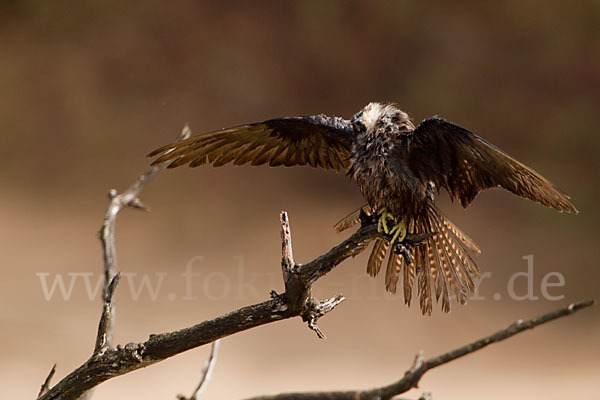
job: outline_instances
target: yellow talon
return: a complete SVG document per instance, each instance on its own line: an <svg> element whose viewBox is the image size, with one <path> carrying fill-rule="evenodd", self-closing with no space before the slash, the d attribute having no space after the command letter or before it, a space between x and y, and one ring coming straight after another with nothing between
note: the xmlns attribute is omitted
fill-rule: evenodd
<svg viewBox="0 0 600 400"><path fill-rule="evenodd" d="M394 221L395 219L391 213L385 212L380 216L378 223L378 233L385 232L386 234L390 234L391 232L387 224L387 220L388 218L393 220Z"/></svg>
<svg viewBox="0 0 600 400"><path fill-rule="evenodd" d="M401 242L405 239L406 235L406 225L404 219L403 219L398 223L394 225L390 230L387 223L388 219L390 219L395 222L394 216L390 213L384 212L379 219L378 224L378 231L379 233L383 232L387 235L392 235L390 242L390 244L394 244L396 241Z"/></svg>
<svg viewBox="0 0 600 400"><path fill-rule="evenodd" d="M389 234L393 234L393 238L389 241L392 246L396 241L401 242L405 239L406 235L406 225L404 219L402 219L399 223L394 226L390 231Z"/></svg>

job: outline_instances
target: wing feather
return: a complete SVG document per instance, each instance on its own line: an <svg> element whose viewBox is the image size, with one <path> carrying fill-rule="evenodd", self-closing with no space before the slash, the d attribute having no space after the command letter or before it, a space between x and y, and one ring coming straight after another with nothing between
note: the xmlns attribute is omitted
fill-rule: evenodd
<svg viewBox="0 0 600 400"><path fill-rule="evenodd" d="M241 165L249 162L253 165L269 164L271 166L309 165L342 172L347 169L349 156L354 138L351 122L338 117L330 117L322 115L299 117L279 118L208 133L162 147L150 153L149 157L157 157L152 165L170 161L168 167L172 168L187 164L194 167L208 163L218 167L232 162L236 165Z"/></svg>
<svg viewBox="0 0 600 400"><path fill-rule="evenodd" d="M490 143L469 131L459 126L440 118L434 117L425 120L414 130L410 147L409 165L412 171L423 180L432 181L439 187L445 188L452 198L458 198L465 208L481 190L498 186L505 188L513 193L557 210L576 213L577 209L570 203L568 196L540 174L511 157Z"/></svg>

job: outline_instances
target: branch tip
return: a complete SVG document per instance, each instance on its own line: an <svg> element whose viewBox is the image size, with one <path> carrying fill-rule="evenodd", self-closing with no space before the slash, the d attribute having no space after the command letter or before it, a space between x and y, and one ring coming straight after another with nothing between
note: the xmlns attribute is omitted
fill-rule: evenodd
<svg viewBox="0 0 600 400"><path fill-rule="evenodd" d="M306 305L306 309L302 315L302 319L306 322L308 327L316 333L319 339L326 339L325 335L317 325L317 320L332 310L343 301L346 299L342 294L334 296L330 299L320 302L314 298L309 299Z"/></svg>
<svg viewBox="0 0 600 400"><path fill-rule="evenodd" d="M291 272L294 266L295 266L294 261L292 246L291 235L291 231L287 212L282 211L280 215L281 230L282 250L282 268L284 269L284 281L286 277L285 272Z"/></svg>
<svg viewBox="0 0 600 400"><path fill-rule="evenodd" d="M196 400L199 395L201 395L210 379L212 375L212 371L216 362L217 358L217 351L220 343L220 339L219 339L211 343L211 350L208 358L206 361L201 373L201 378L199 383L189 398L181 394L177 396L177 400Z"/></svg>
<svg viewBox="0 0 600 400"><path fill-rule="evenodd" d="M47 392L50 387L50 384L53 377L55 375L56 369L57 364L55 363L44 381L40 389L38 396L38 398L40 397Z"/></svg>
<svg viewBox="0 0 600 400"><path fill-rule="evenodd" d="M424 356L424 352L421 348L417 353L409 370L409 372L413 373L415 372L423 366Z"/></svg>
<svg viewBox="0 0 600 400"><path fill-rule="evenodd" d="M431 391L424 391L420 397L419 396L419 400L430 400L434 399L432 397Z"/></svg>
<svg viewBox="0 0 600 400"><path fill-rule="evenodd" d="M137 197L134 198L134 199L130 201L127 205L132 208L137 209L144 211L150 211L148 207Z"/></svg>

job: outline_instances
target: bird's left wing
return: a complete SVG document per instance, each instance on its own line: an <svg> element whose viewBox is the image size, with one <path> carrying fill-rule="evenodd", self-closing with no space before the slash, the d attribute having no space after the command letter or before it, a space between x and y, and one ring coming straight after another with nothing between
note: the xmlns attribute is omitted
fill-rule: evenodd
<svg viewBox="0 0 600 400"><path fill-rule="evenodd" d="M445 188L452 198L458 198L465 208L481 190L498 186L505 188L513 193L561 211L577 213L577 209L571 204L567 195L538 173L508 155L490 143L469 131L457 125L440 118L435 117L424 120L414 131L409 151L409 164L412 171L422 179L432 181L439 187Z"/></svg>
<svg viewBox="0 0 600 400"><path fill-rule="evenodd" d="M261 165L267 163L271 166L307 165L340 171L346 171L353 138L353 130L351 122L338 117L330 117L324 115L278 118L208 133L162 147L150 153L149 157L159 156L152 165L170 161L169 168L187 164L192 168L207 163L219 166L232 162L236 165L241 165L249 162L253 165Z"/></svg>

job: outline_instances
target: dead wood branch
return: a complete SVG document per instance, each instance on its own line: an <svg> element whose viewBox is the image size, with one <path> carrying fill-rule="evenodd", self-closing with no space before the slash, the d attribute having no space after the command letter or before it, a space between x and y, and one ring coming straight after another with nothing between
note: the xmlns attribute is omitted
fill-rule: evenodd
<svg viewBox="0 0 600 400"><path fill-rule="evenodd" d="M376 224L370 223L361 227L358 231L323 255L305 264L295 264L284 283L287 290L282 294L276 294L266 301L239 309L228 314L201 323L191 327L172 332L152 335L144 343L130 343L122 347L104 347L102 351L94 355L83 364L65 377L39 399L45 400L50 399L76 399L88 390L107 380L153 364L183 352L212 342L218 339L262 325L289 318L300 316L310 322L313 315L322 315L340 301L339 297L323 302L310 297L310 285L349 257L355 254L371 240L379 235ZM416 240L409 236L408 240Z"/></svg>
<svg viewBox="0 0 600 400"><path fill-rule="evenodd" d="M505 328L485 337L436 357L424 360L422 351L418 353L412 365L405 373L401 379L389 385L373 389L365 390L321 392L287 393L269 396L262 396L254 397L247 400L376 400L389 400L416 387L425 373L432 369L450 362L458 358L479 350L491 344L505 340L519 333L533 328L561 317L567 316L594 304L594 300L584 300L527 320L518 320Z"/></svg>
<svg viewBox="0 0 600 400"><path fill-rule="evenodd" d="M216 362L217 356L217 352L220 341L221 340L217 340L211 344L211 350L209 356L201 373L201 377L200 381L189 398L185 396L181 395L177 396L178 400L196 400L199 395L201 395L212 374L212 371Z"/></svg>
<svg viewBox="0 0 600 400"><path fill-rule="evenodd" d="M117 272L117 262L115 242L115 233L116 217L122 209L129 207L144 210L148 208L143 204L139 198L140 193L145 186L157 173L166 168L166 163L153 166L126 190L119 195L115 189L111 189L109 192L110 203L105 214L102 226L98 233L102 246L105 281L104 279L103 295L104 309L107 303L111 304L111 312L106 316L102 325L102 330L98 330L98 336L96 342L95 352L99 351L98 345L105 346L110 346L112 342L112 336L114 324L115 309L108 297L112 297L110 291L110 287ZM191 129L186 125L182 130L178 138L178 141L186 139L191 136Z"/></svg>
<svg viewBox="0 0 600 400"><path fill-rule="evenodd" d="M54 364L46 378L41 387L39 392L38 397L42 396L43 394L47 392L50 386L51 381L56 371L56 364Z"/></svg>

